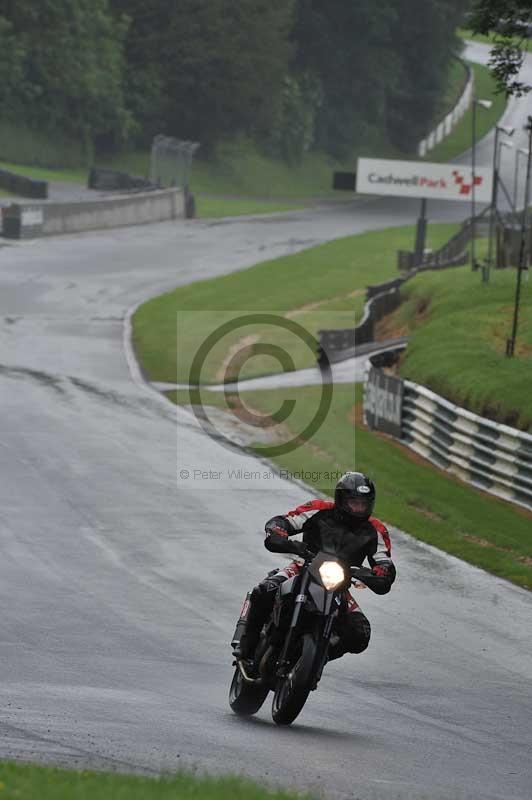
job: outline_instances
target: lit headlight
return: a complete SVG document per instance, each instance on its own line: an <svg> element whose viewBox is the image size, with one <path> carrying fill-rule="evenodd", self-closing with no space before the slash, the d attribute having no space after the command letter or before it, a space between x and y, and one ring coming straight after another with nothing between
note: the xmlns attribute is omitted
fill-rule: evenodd
<svg viewBox="0 0 532 800"><path fill-rule="evenodd" d="M334 589L346 580L345 572L341 565L336 562L327 561L322 563L319 569L319 574L325 588L329 591Z"/></svg>

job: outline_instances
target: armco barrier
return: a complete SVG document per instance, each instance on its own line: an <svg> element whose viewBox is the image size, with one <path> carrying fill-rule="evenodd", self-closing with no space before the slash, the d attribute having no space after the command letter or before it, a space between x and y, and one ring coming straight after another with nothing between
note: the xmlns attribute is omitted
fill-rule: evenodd
<svg viewBox="0 0 532 800"><path fill-rule="evenodd" d="M34 180L25 176L13 173L6 170L0 169L0 188L20 197L26 197L34 199L46 199L48 196L48 183L44 181Z"/></svg>
<svg viewBox="0 0 532 800"><path fill-rule="evenodd" d="M462 225L455 235L438 250L425 252L420 262L416 262L416 254L408 251L398 251L398 267L399 271L426 270L438 269L463 265L468 262L469 254L468 247L471 240L472 226L469 218ZM475 239L488 235L489 224L488 206L482 213L475 218Z"/></svg>
<svg viewBox="0 0 532 800"><path fill-rule="evenodd" d="M418 156L423 157L446 137L450 134L452 130L465 113L471 104L474 86L474 79L472 70L464 62L459 60L463 64L466 75L465 85L462 93L457 103L446 115L434 129L422 140L418 143Z"/></svg>
<svg viewBox="0 0 532 800"><path fill-rule="evenodd" d="M466 482L509 501L532 508L532 435L484 418L453 404L424 387L405 380L402 413L402 441L412 449L438 466L456 475Z"/></svg>
<svg viewBox="0 0 532 800"><path fill-rule="evenodd" d="M318 363L323 363L325 353L332 364L355 356L355 347L373 341L376 323L386 315L397 308L400 303L400 288L404 283L417 275L420 271L441 269L461 265L467 262L467 252L466 247L471 237L471 222L467 220L460 229L440 250L425 255L421 264L413 268L412 263L413 254L399 251L399 268L405 268L403 276L378 285L368 286L366 292L366 301L363 318L359 325L353 328L325 330L319 331ZM480 230L489 222L482 212L475 220L475 231Z"/></svg>
<svg viewBox="0 0 532 800"><path fill-rule="evenodd" d="M179 189L164 189L90 201L70 203L14 204L3 209L3 234L8 238L32 238L40 236L64 234L162 221L185 217L184 195Z"/></svg>
<svg viewBox="0 0 532 800"><path fill-rule="evenodd" d="M400 288L402 284L416 274L414 272L409 275L380 285L368 287L366 294L367 299L362 320L357 327L342 329L323 329L318 332L319 342L317 360L319 364L324 362L326 355L329 363L336 363L355 356L360 346L374 341L376 323L386 315L395 310L400 305Z"/></svg>
<svg viewBox="0 0 532 800"><path fill-rule="evenodd" d="M90 189L105 191L123 191L156 189L157 187L144 178L136 176L132 176L127 173L114 170L96 167L92 167L89 172L87 186Z"/></svg>
<svg viewBox="0 0 532 800"><path fill-rule="evenodd" d="M402 393L394 389L395 396L401 396L400 430L390 431L390 407L395 415L396 411L387 394L386 376L379 367L392 365L398 355L398 346L392 346L389 350L369 357L364 380L364 420L369 427L391 433L403 443L438 467L455 475L467 483L510 502L532 509L532 435L482 417L453 404L425 387L406 380L391 378L395 385L402 382ZM378 410L378 417L368 412ZM382 379L375 379L382 373Z"/></svg>
<svg viewBox="0 0 532 800"><path fill-rule="evenodd" d="M380 285L386 289L377 293L375 290L379 288L374 286L368 288L366 296L368 299L364 308L364 314L361 322L357 327L342 329L326 329L318 331L319 345L317 359L318 363L322 363L325 359L325 354L331 363L339 362L355 356L360 345L366 344L374 341L374 332L375 324L383 317L397 308L400 303L400 286L408 279L405 277Z"/></svg>

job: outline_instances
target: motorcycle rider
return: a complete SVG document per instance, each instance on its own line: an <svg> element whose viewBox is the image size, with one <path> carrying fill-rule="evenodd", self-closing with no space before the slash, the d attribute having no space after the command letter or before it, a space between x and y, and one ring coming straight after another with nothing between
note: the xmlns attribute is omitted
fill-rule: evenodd
<svg viewBox="0 0 532 800"><path fill-rule="evenodd" d="M351 566L361 566L366 557L371 568L359 570L364 583L377 594L389 593L397 572L391 559L391 544L389 534L384 524L371 515L374 507L376 494L373 482L362 472L346 472L337 483L333 501L315 499L297 507L285 515L274 516L265 525L266 536L264 544L269 551L295 554L303 558L320 550L332 552ZM244 630L239 642L233 642L235 659L251 662L263 627L272 612L277 589L281 583L299 573L302 564L294 560L286 567L270 572L253 590L249 599L249 608L242 609L241 620L245 617ZM337 659L347 652L360 653L368 647L371 631L370 624L349 591L345 591L343 606L337 619L328 655L329 660ZM303 535L303 542L289 539L301 531Z"/></svg>

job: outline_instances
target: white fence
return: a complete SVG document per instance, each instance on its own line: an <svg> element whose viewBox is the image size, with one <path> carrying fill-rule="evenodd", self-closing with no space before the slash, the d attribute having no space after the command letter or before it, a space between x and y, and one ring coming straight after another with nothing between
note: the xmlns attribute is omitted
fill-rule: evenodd
<svg viewBox="0 0 532 800"><path fill-rule="evenodd" d="M405 380L402 413L402 441L422 456L465 481L506 500L532 509L532 435L481 417L451 403L424 387Z"/></svg>
<svg viewBox="0 0 532 800"><path fill-rule="evenodd" d="M465 67L468 71L468 77L466 85L462 94L456 105L444 118L418 145L418 156L423 157L446 137L450 134L453 129L465 113L471 104L473 95L474 80L472 71L469 67Z"/></svg>

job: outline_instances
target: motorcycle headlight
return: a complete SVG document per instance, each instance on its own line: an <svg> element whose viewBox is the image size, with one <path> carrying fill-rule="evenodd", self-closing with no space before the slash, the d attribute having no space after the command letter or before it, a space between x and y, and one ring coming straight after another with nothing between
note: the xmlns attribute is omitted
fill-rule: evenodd
<svg viewBox="0 0 532 800"><path fill-rule="evenodd" d="M339 563L331 561L324 561L319 568L320 577L325 588L330 591L336 588L346 580L345 572L343 568Z"/></svg>

